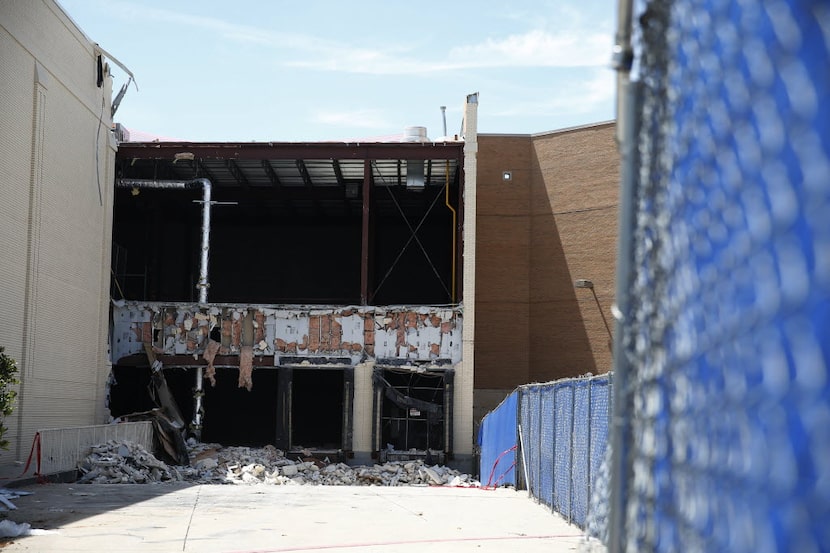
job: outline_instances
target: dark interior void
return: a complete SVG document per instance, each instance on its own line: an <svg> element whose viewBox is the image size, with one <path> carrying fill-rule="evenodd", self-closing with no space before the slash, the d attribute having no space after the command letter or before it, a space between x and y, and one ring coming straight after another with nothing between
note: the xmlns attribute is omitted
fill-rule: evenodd
<svg viewBox="0 0 830 553"><path fill-rule="evenodd" d="M151 369L147 367L125 366L114 365L112 369L114 380L110 388L109 401L110 412L113 417L117 417L150 410L157 407L148 388L151 378ZM195 369L165 368L163 374L186 425L191 422L193 414L193 396L192 391L195 385Z"/></svg>
<svg viewBox="0 0 830 553"><path fill-rule="evenodd" d="M251 303L356 304L361 302L362 238L363 234L362 199L333 199L332 191L300 190L288 197L277 189L214 187L212 200L236 204L213 206L210 231L209 298L212 303ZM201 190L133 190L117 188L115 199L113 234L113 297L120 299L159 301L196 301L201 241L201 206ZM371 229L367 265L370 279L369 302L376 304L451 304L452 247L453 235L452 214L445 204L443 188L434 186L420 192L409 190L404 186L374 187L369 219ZM457 197L457 187L453 187L450 197ZM418 229L415 240L409 228Z"/></svg>
<svg viewBox="0 0 830 553"><path fill-rule="evenodd" d="M278 374L276 369L255 369L252 375L253 386L251 391L238 387L239 370L235 368L217 368L216 386L212 387L207 382L204 388L204 411L202 437L203 442L214 442L223 444L261 447L275 442L277 423Z"/></svg>
<svg viewBox="0 0 830 553"><path fill-rule="evenodd" d="M204 382L202 441L220 443L226 445L262 446L275 443L277 421L277 371L273 369L259 369L252 373L253 386L251 391L238 387L238 368L217 368L216 387ZM113 366L115 382L111 387L109 404L111 415L116 417L149 410L156 407L148 390L150 379L150 369L146 367ZM192 420L194 407L193 390L195 386L196 368L164 368L164 375L169 388L185 422L189 426Z"/></svg>
<svg viewBox="0 0 830 553"><path fill-rule="evenodd" d="M294 368L292 379L291 412L291 448L339 449L343 447L344 385L344 371L334 369L300 369Z"/></svg>
<svg viewBox="0 0 830 553"><path fill-rule="evenodd" d="M383 378L400 396L440 406L442 411L438 414L430 413L417 407L401 405L390 398L385 391L380 395L381 438L380 445L385 448L390 443L396 451L404 451L414 448L420 450L428 449L441 451L445 450L444 434L446 407L444 403L444 375L439 373L420 373L388 369L382 371Z"/></svg>

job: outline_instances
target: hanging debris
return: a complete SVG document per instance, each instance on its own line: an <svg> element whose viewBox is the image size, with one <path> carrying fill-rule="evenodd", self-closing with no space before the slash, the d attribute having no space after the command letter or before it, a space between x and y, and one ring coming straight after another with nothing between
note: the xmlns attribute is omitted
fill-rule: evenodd
<svg viewBox="0 0 830 553"><path fill-rule="evenodd" d="M204 378L210 381L212 387L216 387L216 382L215 378L216 370L214 364L215 358L221 346L221 344L209 338L203 354L203 359L207 361L208 365L204 374Z"/></svg>
<svg viewBox="0 0 830 553"><path fill-rule="evenodd" d="M238 387L245 388L249 391L251 391L253 384L252 380L253 360L253 347L248 345L241 346Z"/></svg>
<svg viewBox="0 0 830 553"><path fill-rule="evenodd" d="M350 466L342 462L332 463L327 459L319 459L309 456L290 459L272 445L261 448L241 447L224 447L218 444L203 444L192 439L188 441L190 466L169 467L138 445L113 441L92 448L90 455L78 466L83 475L78 482L105 483L146 483L184 481L203 484L244 484L357 486L434 486L479 487L480 483L469 475L444 466L427 464L421 460L388 462L381 465L365 466Z"/></svg>

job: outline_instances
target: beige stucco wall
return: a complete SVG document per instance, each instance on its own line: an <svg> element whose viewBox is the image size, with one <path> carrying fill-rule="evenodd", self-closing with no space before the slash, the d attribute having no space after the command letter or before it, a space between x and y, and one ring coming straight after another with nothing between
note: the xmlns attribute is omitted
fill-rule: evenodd
<svg viewBox="0 0 830 553"><path fill-rule="evenodd" d="M25 459L37 429L104 423L104 388L109 369L107 358L107 336L114 144L109 137L111 81L108 77L100 88L96 84L97 50L58 6L50 0L9 0L0 2L0 136L0 257L0 311L5 319L0 327L0 343L20 366L20 395L15 413L5 420L11 445L9 452L0 454L0 465Z"/></svg>

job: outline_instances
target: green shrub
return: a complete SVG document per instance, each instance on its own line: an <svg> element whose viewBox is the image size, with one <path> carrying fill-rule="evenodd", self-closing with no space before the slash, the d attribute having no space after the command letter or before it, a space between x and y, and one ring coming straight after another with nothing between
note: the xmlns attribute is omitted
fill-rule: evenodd
<svg viewBox="0 0 830 553"><path fill-rule="evenodd" d="M19 382L17 377L18 369L15 359L5 353L5 348L0 345L0 414L2 414L3 419L13 412L15 400L17 396L17 391L11 387ZM9 443L5 436L8 429L4 420L0 420L0 449L8 449Z"/></svg>

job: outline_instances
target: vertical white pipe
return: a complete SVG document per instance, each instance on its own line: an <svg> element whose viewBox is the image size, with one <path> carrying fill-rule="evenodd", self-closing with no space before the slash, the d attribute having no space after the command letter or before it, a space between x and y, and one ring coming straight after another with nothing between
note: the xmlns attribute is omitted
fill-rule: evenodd
<svg viewBox="0 0 830 553"><path fill-rule="evenodd" d="M116 186L123 187L165 189L186 189L200 184L203 190L202 205L202 232L200 252L200 267L199 278L196 286L198 290L199 305L207 305L209 284L208 273L209 252L210 246L211 207L211 183L206 177L188 181L127 179L120 179L116 180ZM197 440L201 438L203 382L203 367L198 367L196 373L196 379L194 391L194 410L191 429Z"/></svg>
<svg viewBox="0 0 830 553"><path fill-rule="evenodd" d="M200 273L197 285L199 293L199 305L207 305L209 281L208 276L211 218L211 183L207 178L198 179L203 188L202 209L202 236L200 258ZM192 425L192 431L197 439L201 440L203 399L203 367L197 367L194 394L194 411Z"/></svg>
<svg viewBox="0 0 830 553"><path fill-rule="evenodd" d="M208 274L210 239L211 213L211 182L207 179L197 179L201 184L203 188L202 211L202 233L200 263L200 273L197 285L199 292L199 304L206 304L208 295L207 293L209 285Z"/></svg>

